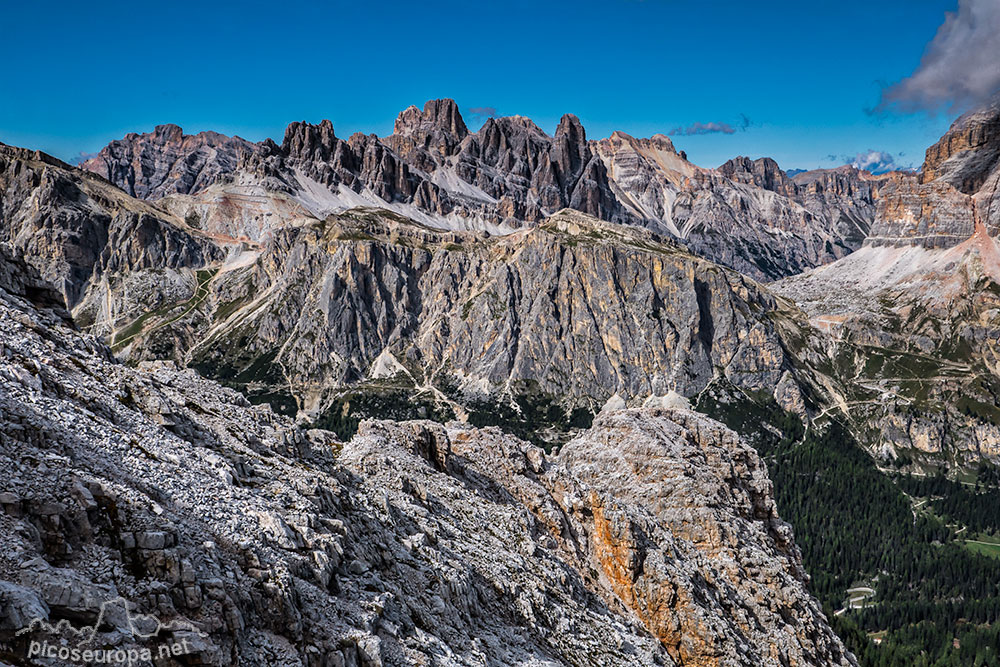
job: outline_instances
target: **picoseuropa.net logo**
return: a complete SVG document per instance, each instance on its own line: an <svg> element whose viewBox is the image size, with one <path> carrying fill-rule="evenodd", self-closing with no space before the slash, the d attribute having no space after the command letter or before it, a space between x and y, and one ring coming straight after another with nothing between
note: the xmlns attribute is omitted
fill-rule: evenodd
<svg viewBox="0 0 1000 667"><path fill-rule="evenodd" d="M26 651L28 660L56 660L84 665L124 665L137 667L155 661L195 653L196 649L187 635L207 637L188 621L179 620L163 623L153 615L133 614L126 599L121 597L102 603L96 620L92 626L75 627L68 621L62 620L53 625L43 618L33 619L29 626L19 631L17 635L32 635ZM94 646L99 635L99 628L111 624L122 630L132 638L125 646L103 647ZM174 639L168 636L177 633L185 635Z"/></svg>

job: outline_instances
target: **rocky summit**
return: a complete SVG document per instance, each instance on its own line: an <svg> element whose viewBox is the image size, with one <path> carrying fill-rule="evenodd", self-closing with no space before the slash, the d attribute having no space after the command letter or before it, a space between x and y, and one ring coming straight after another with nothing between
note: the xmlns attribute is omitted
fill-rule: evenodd
<svg viewBox="0 0 1000 667"><path fill-rule="evenodd" d="M158 199L168 194L197 192L211 184L222 175L230 173L237 167L240 159L252 149L252 144L238 137L228 137L215 132L202 132L195 135L185 135L177 124L158 125L152 132L142 134L130 133L120 140L113 141L93 157L83 162L81 168L100 175L119 186L130 195L144 199Z"/></svg>
<svg viewBox="0 0 1000 667"><path fill-rule="evenodd" d="M120 365L99 339L76 331L59 297L29 266L6 250L0 257L0 531L0 653L20 665L32 649L23 631L49 628L52 643L70 628L92 627L98 645L124 649L135 644L135 618L156 618L190 663L214 665L514 665L733 665L854 664L810 594L790 528L778 518L764 462L735 433L686 409L637 409L607 413L553 456L496 428L478 429L459 423L365 421L346 444L327 431L301 429L289 420L171 362Z"/></svg>

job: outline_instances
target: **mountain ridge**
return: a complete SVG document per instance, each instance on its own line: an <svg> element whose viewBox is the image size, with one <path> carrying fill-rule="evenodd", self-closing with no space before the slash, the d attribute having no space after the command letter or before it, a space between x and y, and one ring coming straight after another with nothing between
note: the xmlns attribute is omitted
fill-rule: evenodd
<svg viewBox="0 0 1000 667"><path fill-rule="evenodd" d="M144 135L132 134L111 144L80 167L103 174L127 192L148 198L192 194L230 182L298 197L316 216L364 204L392 209L437 227L482 229L498 234L537 223L567 206L612 222L648 227L686 240L697 253L761 279L773 279L838 258L856 247L867 228L872 202L859 206L840 197L815 206L816 192L806 197L791 183L781 192L750 182L730 181L733 172L694 168L663 134L639 141L620 131L600 140L589 139L577 116L563 115L552 137L524 116L490 118L475 132L469 132L453 99L427 101L422 110L412 105L397 116L393 133L385 137L356 133L346 140L337 137L331 121L290 123L280 146L269 139L251 146L237 138L183 134L172 126ZM867 181L848 172L844 177L864 191ZM724 234L736 240L737 253L718 240ZM160 163L148 156L159 151L167 155ZM174 142L169 150L162 149L163 140ZM624 167L624 176L613 176Z"/></svg>

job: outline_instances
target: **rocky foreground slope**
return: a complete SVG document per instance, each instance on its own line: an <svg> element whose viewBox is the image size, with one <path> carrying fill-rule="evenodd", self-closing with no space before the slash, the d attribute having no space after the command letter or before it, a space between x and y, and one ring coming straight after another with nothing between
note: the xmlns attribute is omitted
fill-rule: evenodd
<svg viewBox="0 0 1000 667"><path fill-rule="evenodd" d="M58 305L62 298L19 262L0 255L0 661L53 665L56 661L26 658L33 642L58 641L37 619L79 628L98 623L95 648L136 646L129 620L148 613L170 628L139 645L176 642L187 652L177 660L219 665L560 665L732 665L853 664L807 591L790 530L776 515L765 468L754 451L721 425L686 410L630 410L607 413L553 457L495 429L480 430L456 423L368 421L347 445L323 431L304 431L264 407L250 407L242 396L165 362L123 367L97 339L75 331Z"/></svg>
<svg viewBox="0 0 1000 667"><path fill-rule="evenodd" d="M605 140L588 140L583 125L573 114L564 115L552 136L524 116L489 118L477 132L469 131L454 100L431 100L422 110L411 106L398 116L392 134L385 137L356 133L346 139L337 137L331 121L290 123L280 145L269 139L254 145L213 133L184 136L176 126L161 126L147 134L132 134L112 143L81 167L103 176L130 194L152 201L169 195L174 206L226 227L209 230L261 241L286 209L288 199L319 218L360 205L388 209L436 228L484 230L496 235L537 224L562 209L571 208L606 221L640 226L681 239L702 256L760 279L774 279L829 262L857 248L869 229L878 189L869 175L850 169L810 172L790 180L772 160L739 158L715 170L696 167L663 134L640 140L618 131ZM232 218L246 222L243 230L233 229ZM212 215L220 205L229 215Z"/></svg>

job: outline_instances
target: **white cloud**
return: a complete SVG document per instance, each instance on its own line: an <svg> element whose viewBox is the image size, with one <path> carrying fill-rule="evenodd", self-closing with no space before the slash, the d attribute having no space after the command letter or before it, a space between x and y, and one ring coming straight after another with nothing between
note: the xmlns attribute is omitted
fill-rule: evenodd
<svg viewBox="0 0 1000 667"><path fill-rule="evenodd" d="M870 172L874 174L881 174L889 171L902 170L906 171L913 169L912 165L905 165L899 164L896 160L897 157L887 152L870 149L853 156L844 156L843 158L847 163L856 168Z"/></svg>
<svg viewBox="0 0 1000 667"><path fill-rule="evenodd" d="M696 122L687 127L678 127L671 130L668 134L672 136L689 136L718 133L727 134L733 134L737 131L728 123L716 122Z"/></svg>
<svg viewBox="0 0 1000 667"><path fill-rule="evenodd" d="M927 47L919 66L912 74L884 90L876 111L899 111L904 112L948 110L952 112L982 104L990 99L1000 88L1000 0L959 0L957 12L949 12L934 38Z"/></svg>

